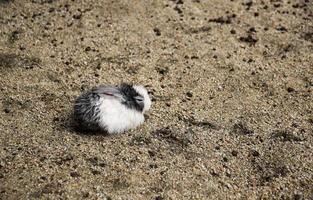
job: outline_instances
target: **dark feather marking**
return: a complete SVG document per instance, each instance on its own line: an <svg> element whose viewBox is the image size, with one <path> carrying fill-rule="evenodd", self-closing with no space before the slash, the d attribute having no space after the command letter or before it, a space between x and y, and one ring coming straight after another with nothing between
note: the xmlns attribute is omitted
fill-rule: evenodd
<svg viewBox="0 0 313 200"><path fill-rule="evenodd" d="M123 96L124 96L125 100L126 101L122 102L125 106L131 109L135 109L141 112L143 111L144 105L143 103L138 103L135 98L136 97L138 96L143 97L132 87L134 86L124 83L123 82L119 88L119 89Z"/></svg>
<svg viewBox="0 0 313 200"><path fill-rule="evenodd" d="M74 113L75 119L79 124L81 126L87 129L92 130L99 130L100 128L98 123L100 119L100 110L98 104L100 98L99 94L98 94L93 91L90 91L83 94L76 100L74 108Z"/></svg>

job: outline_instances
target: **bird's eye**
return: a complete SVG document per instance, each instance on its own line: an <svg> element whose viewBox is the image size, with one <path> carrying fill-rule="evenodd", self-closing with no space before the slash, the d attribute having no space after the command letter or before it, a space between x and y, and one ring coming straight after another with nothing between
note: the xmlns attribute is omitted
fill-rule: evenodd
<svg viewBox="0 0 313 200"><path fill-rule="evenodd" d="M144 100L143 97L138 96L134 98L136 99L135 100L139 102L143 101Z"/></svg>

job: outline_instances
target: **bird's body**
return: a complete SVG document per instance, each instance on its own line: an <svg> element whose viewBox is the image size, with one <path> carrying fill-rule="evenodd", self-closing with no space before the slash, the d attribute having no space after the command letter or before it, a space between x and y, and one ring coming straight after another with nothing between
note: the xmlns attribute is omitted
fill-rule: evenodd
<svg viewBox="0 0 313 200"><path fill-rule="evenodd" d="M84 129L95 131L101 130L110 134L123 132L129 129L132 129L144 122L144 112L150 108L151 102L146 89L142 86L134 86L126 84L123 84L119 86L100 86L88 91L77 98L74 108L74 117L79 126Z"/></svg>

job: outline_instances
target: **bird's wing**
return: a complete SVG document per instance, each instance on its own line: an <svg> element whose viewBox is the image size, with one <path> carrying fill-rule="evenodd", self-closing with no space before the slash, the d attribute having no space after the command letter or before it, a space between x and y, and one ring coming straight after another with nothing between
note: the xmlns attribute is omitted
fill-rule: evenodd
<svg viewBox="0 0 313 200"><path fill-rule="evenodd" d="M105 98L115 98L120 100L124 100L123 96L117 87L111 86L100 86L95 88L94 87L93 91L98 94Z"/></svg>

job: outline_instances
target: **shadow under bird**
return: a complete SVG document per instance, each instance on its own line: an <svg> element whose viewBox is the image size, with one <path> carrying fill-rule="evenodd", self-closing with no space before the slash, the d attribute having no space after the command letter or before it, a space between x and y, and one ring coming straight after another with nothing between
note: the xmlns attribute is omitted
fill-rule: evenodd
<svg viewBox="0 0 313 200"><path fill-rule="evenodd" d="M124 83L118 86L98 86L82 94L76 99L74 107L74 119L78 124L81 129L89 131L103 131L110 134L121 133L125 131L136 127L144 122L144 113L150 109L151 103L147 90L142 85L132 85Z"/></svg>

